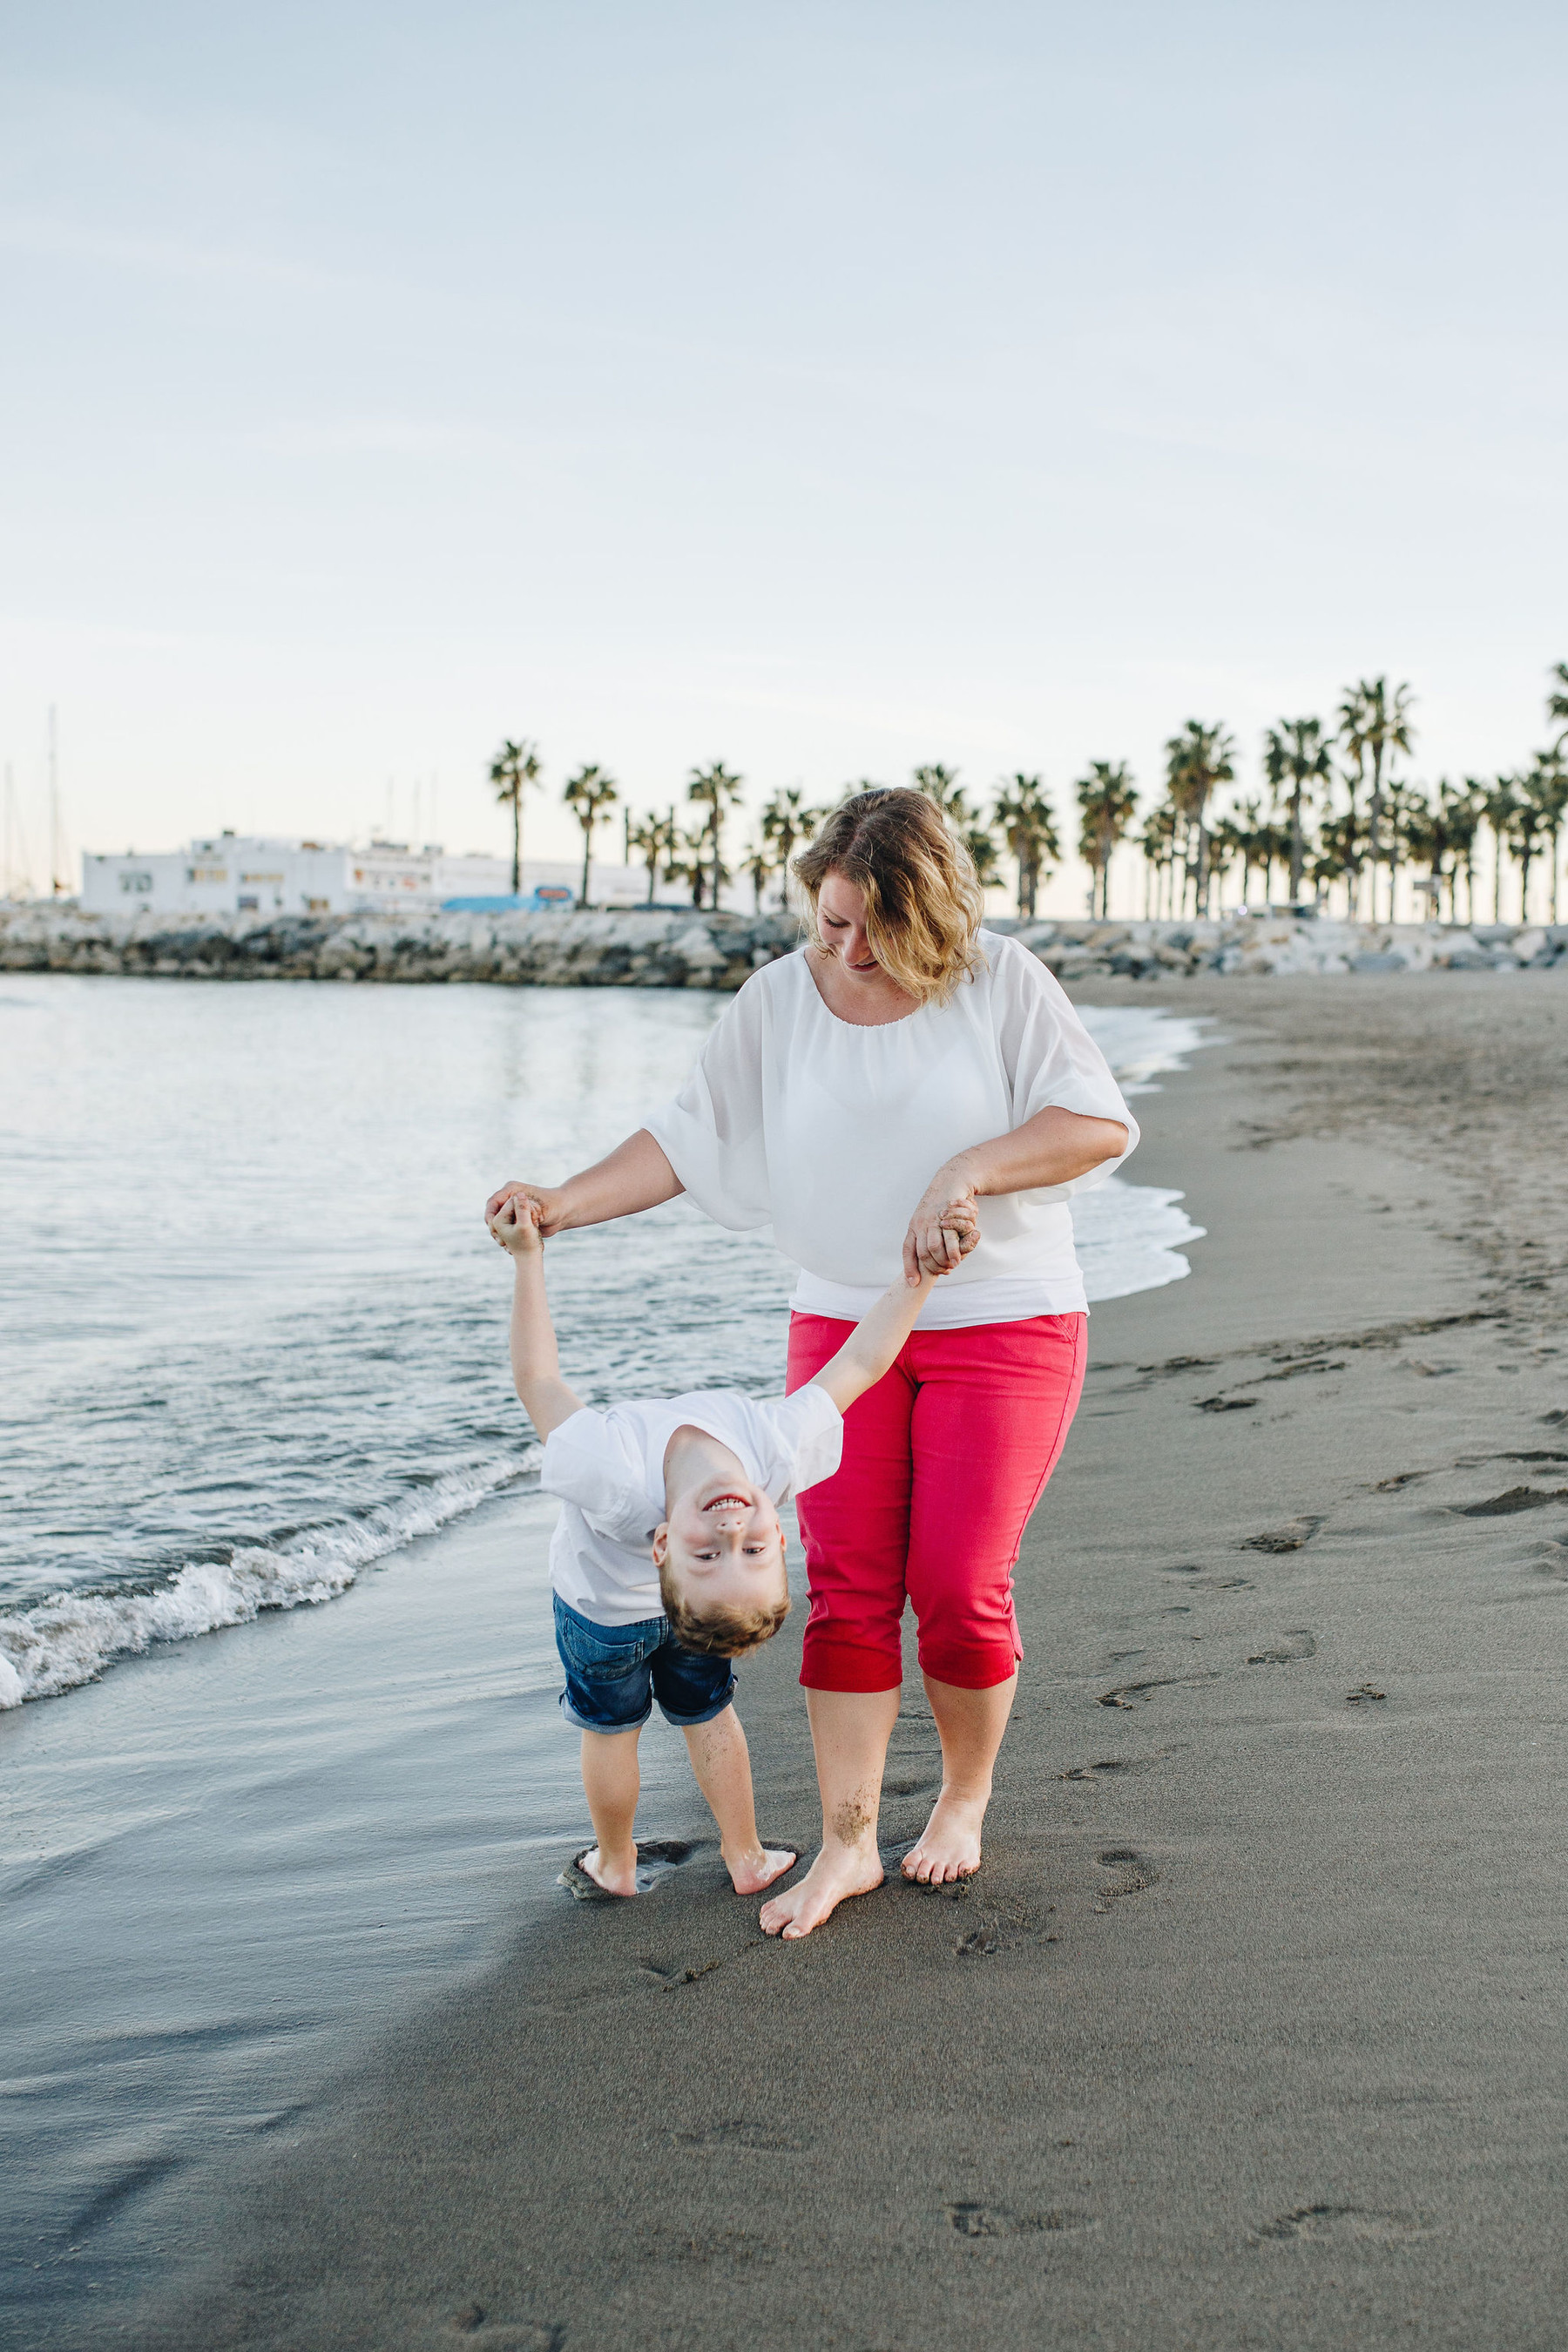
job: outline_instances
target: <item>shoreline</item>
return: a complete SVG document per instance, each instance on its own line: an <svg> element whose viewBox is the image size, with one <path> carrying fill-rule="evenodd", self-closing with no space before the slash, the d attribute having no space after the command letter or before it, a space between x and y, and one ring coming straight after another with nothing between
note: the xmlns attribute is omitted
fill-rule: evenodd
<svg viewBox="0 0 1568 2352"><path fill-rule="evenodd" d="M1208 1234L1185 1281L1096 1308L1084 1406L1019 1567L1026 1664L978 1878L960 1891L885 1886L797 1947L769 1943L725 1886L694 1789L668 1783L643 1832L694 1839L689 1857L637 1905L548 1907L482 1983L453 1994L380 2052L268 2167L235 2175L205 2288L128 2315L123 2334L147 2347L408 2347L465 2337L500 2347L798 2347L1087 2341L1111 2347L1340 2347L1346 2342L1554 2344L1563 2286L1558 2230L1568 1908L1560 1833L1568 1557L1561 1282L1568 1256L1568 984L1459 976L1442 990L1392 977L1357 983L1353 1030L1330 1027L1336 999L1283 984L1137 986L1122 1000L1220 1015L1226 1035L1145 1102L1140 1178L1180 1189ZM811 1841L816 1791L795 1671L801 1611L742 1680L764 1832ZM908 1679L883 1802L885 1850L916 1834L932 1794L933 1729Z"/></svg>

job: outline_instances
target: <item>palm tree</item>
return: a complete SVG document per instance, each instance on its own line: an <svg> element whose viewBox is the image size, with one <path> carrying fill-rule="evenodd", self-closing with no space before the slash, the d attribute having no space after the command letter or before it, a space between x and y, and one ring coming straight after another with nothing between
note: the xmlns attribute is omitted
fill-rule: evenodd
<svg viewBox="0 0 1568 2352"><path fill-rule="evenodd" d="M589 898L591 848L593 831L601 819L601 813L619 800L618 789L614 780L595 763L584 763L563 789L563 802L572 806L584 833L584 859L581 904L586 908Z"/></svg>
<svg viewBox="0 0 1568 2352"><path fill-rule="evenodd" d="M760 814L761 840L772 850L777 870L781 873L784 904L789 904L789 868L797 843L809 842L826 813L805 805L802 788L777 789Z"/></svg>
<svg viewBox="0 0 1568 2352"><path fill-rule="evenodd" d="M673 825L669 836L664 876L667 882L682 884L690 889L693 908L701 908L709 870L709 835L705 827L690 834Z"/></svg>
<svg viewBox="0 0 1568 2352"><path fill-rule="evenodd" d="M1509 830L1513 848L1521 868L1521 922L1529 923L1529 884L1531 866L1540 853L1541 839L1546 829L1546 813L1542 799L1531 792L1532 777L1521 778L1521 795L1514 806Z"/></svg>
<svg viewBox="0 0 1568 2352"><path fill-rule="evenodd" d="M917 767L913 772L915 787L933 802L941 812L957 830L973 820L974 813L964 792L958 782L958 772L938 762Z"/></svg>
<svg viewBox="0 0 1568 2352"><path fill-rule="evenodd" d="M1347 691L1340 709L1341 731L1356 766L1358 782L1364 772L1364 759L1370 751L1372 762L1372 788L1368 816L1367 860L1372 877L1372 920L1377 920L1377 869L1383 856L1384 772L1398 751L1409 755L1414 739L1409 716L1413 698L1408 685L1400 685L1390 694L1385 676L1363 680Z"/></svg>
<svg viewBox="0 0 1568 2352"><path fill-rule="evenodd" d="M678 833L674 812L672 808L667 817L654 813L629 825L626 835L627 856L635 850L644 863L647 875L647 904L653 905L660 868L675 849Z"/></svg>
<svg viewBox="0 0 1568 2352"><path fill-rule="evenodd" d="M1446 860L1451 845L1440 799L1436 805L1412 789L1404 798L1400 835L1410 864L1424 863L1427 870L1427 882L1415 884L1415 890L1426 896L1428 918L1440 918L1443 885L1446 877Z"/></svg>
<svg viewBox="0 0 1568 2352"><path fill-rule="evenodd" d="M1452 855L1449 880L1449 919L1458 922L1457 905L1458 877L1462 866L1465 874L1467 889L1467 922L1475 922L1476 848L1483 811L1478 790L1470 779L1461 787L1455 787L1446 778L1439 780L1436 812Z"/></svg>
<svg viewBox="0 0 1568 2352"><path fill-rule="evenodd" d="M1366 834L1363 818L1352 803L1343 814L1325 819L1320 829L1320 849L1312 868L1315 886L1325 895L1335 881L1344 883L1347 919L1355 920L1359 901L1359 882L1363 865Z"/></svg>
<svg viewBox="0 0 1568 2352"><path fill-rule="evenodd" d="M1138 843L1145 862L1145 919L1150 917L1152 901L1153 912L1158 915L1163 878L1168 886L1174 866L1177 813L1169 799L1154 807L1145 819Z"/></svg>
<svg viewBox="0 0 1568 2352"><path fill-rule="evenodd" d="M1344 776L1352 835L1359 818L1358 796L1365 779L1365 761L1369 740L1364 730L1365 708L1364 698L1370 690L1363 682L1358 687L1347 689L1337 712L1338 736L1349 765ZM1347 894L1346 918L1354 919L1359 910L1359 877L1361 868L1359 861L1354 866L1342 866Z"/></svg>
<svg viewBox="0 0 1568 2352"><path fill-rule="evenodd" d="M1264 818L1259 802L1255 798L1238 803L1222 823L1232 856L1242 866L1242 905L1245 908L1250 897L1250 873L1256 868L1264 873L1266 899L1268 896L1268 874L1279 845L1275 830Z"/></svg>
<svg viewBox="0 0 1568 2352"><path fill-rule="evenodd" d="M775 869L773 857L765 842L761 842L751 848L742 861L741 871L752 879L753 886L753 911L760 914L763 893L768 880Z"/></svg>
<svg viewBox="0 0 1568 2352"><path fill-rule="evenodd" d="M489 764L489 778L501 804L510 806L512 814L513 845L511 874L511 895L515 898L521 894L522 793L526 787L537 784L542 770L535 744L528 740L515 741L507 738Z"/></svg>
<svg viewBox="0 0 1568 2352"><path fill-rule="evenodd" d="M1168 789L1172 802L1189 826L1196 850L1188 865L1193 886L1194 915L1206 914L1208 895L1208 839L1205 820L1208 802L1218 785L1234 780L1235 742L1219 722L1210 726L1190 719L1183 734L1169 740L1166 745Z"/></svg>
<svg viewBox="0 0 1568 2352"><path fill-rule="evenodd" d="M1293 903L1299 898L1306 853L1302 815L1303 801L1320 785L1326 787L1332 776L1329 747L1323 740L1321 721L1314 717L1281 721L1265 734L1265 774L1277 801L1284 799L1290 821L1289 895Z"/></svg>
<svg viewBox="0 0 1568 2352"><path fill-rule="evenodd" d="M1568 662L1558 661L1549 673L1551 684L1547 699L1546 711L1550 722L1568 722ZM1564 737L1559 739L1557 749L1561 750Z"/></svg>
<svg viewBox="0 0 1568 2352"><path fill-rule="evenodd" d="M1394 781L1391 777L1385 804L1388 820L1388 856L1390 888L1389 920L1396 920L1397 876L1403 854L1408 847L1411 824L1419 826L1421 814L1426 805L1421 786Z"/></svg>
<svg viewBox="0 0 1568 2352"><path fill-rule="evenodd" d="M1126 762L1100 761L1091 762L1088 774L1074 787L1081 814L1079 853L1090 870L1089 914L1108 918L1110 869L1114 850L1128 831L1136 810L1136 793Z"/></svg>
<svg viewBox="0 0 1568 2352"><path fill-rule="evenodd" d="M1558 919L1560 837L1568 810L1568 770L1563 760L1563 738L1548 750L1535 754L1536 765L1525 782L1525 790L1541 810L1542 826L1550 843L1550 920L1554 926Z"/></svg>
<svg viewBox="0 0 1568 2352"><path fill-rule="evenodd" d="M722 881L730 877L722 866L721 832L725 814L741 802L744 778L727 770L722 761L715 761L706 769L693 768L689 779L687 801L706 807L709 812L704 829L708 848L711 907L718 911Z"/></svg>
<svg viewBox="0 0 1568 2352"><path fill-rule="evenodd" d="M1002 879L998 846L991 825L976 814L963 827L960 837L974 867L976 877L983 891L997 885Z"/></svg>
<svg viewBox="0 0 1568 2352"><path fill-rule="evenodd" d="M1516 798L1516 780L1508 776L1500 776L1491 782L1484 782L1479 787L1484 816L1492 833L1494 847L1494 924L1501 921L1501 894L1504 859L1511 833Z"/></svg>
<svg viewBox="0 0 1568 2352"><path fill-rule="evenodd" d="M1017 864L1017 906L1020 919L1034 919L1039 884L1060 861L1061 850L1054 815L1040 776L1016 772L1002 787L993 805L992 823L1000 831L1006 848Z"/></svg>

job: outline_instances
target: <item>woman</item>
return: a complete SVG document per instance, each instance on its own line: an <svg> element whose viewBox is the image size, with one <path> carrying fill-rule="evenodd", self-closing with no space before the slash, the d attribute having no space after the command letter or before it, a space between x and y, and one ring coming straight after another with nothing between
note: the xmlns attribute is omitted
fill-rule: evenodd
<svg viewBox="0 0 1568 2352"><path fill-rule="evenodd" d="M605 1160L556 1189L508 1185L488 1207L520 1191L540 1203L546 1235L650 1207L686 1191L716 1221L733 1229L766 1225L801 1272L792 1304L787 1387L807 1382L900 1268L944 1272L895 1368L847 1413L842 1467L798 1502L812 1598L802 1661L823 1806L823 1844L806 1877L763 1906L763 1927L793 1937L810 1933L843 1899L880 1884L877 1826L884 1758L900 1698L900 1622L906 1598L918 1619L920 1663L942 1750L942 1790L904 1874L934 1884L968 1874L980 1864L982 1826L1021 1658L1011 1580L1024 1528L1061 1450L1083 1381L1087 1304L1073 1247L1068 1194L1105 1177L1135 1146L1138 1132L1105 1062L1054 978L1016 941L981 930L982 898L970 859L931 802L913 791L870 791L846 802L794 866L811 910L806 945L753 975L722 1015L683 1091Z"/></svg>

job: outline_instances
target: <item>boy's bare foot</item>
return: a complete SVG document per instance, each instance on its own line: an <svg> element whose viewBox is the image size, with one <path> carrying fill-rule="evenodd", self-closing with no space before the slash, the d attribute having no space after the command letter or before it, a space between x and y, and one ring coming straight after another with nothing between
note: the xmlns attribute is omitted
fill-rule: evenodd
<svg viewBox="0 0 1568 2352"><path fill-rule="evenodd" d="M906 1879L938 1885L973 1874L979 1868L982 1857L982 1829L988 1799L960 1797L944 1791L939 1798L921 1837L904 1857L900 1867Z"/></svg>
<svg viewBox="0 0 1568 2352"><path fill-rule="evenodd" d="M763 1932L791 1940L802 1938L828 1918L841 1901L873 1890L882 1883L883 1874L876 1846L832 1844L824 1846L802 1882L763 1906L759 1916Z"/></svg>
<svg viewBox="0 0 1568 2352"><path fill-rule="evenodd" d="M724 1858L736 1895L748 1896L763 1890L796 1865L799 1856L794 1850L773 1850L759 1847L731 1861L727 1854Z"/></svg>
<svg viewBox="0 0 1568 2352"><path fill-rule="evenodd" d="M607 1894L618 1896L632 1897L637 1895L636 1847L632 1848L629 1859L616 1865L606 1864L596 1844L584 1853L577 1866Z"/></svg>

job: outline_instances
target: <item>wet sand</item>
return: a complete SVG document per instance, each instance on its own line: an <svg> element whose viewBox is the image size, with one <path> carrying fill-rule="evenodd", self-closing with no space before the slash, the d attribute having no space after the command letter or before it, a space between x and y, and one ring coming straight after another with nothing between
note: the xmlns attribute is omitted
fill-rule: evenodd
<svg viewBox="0 0 1568 2352"><path fill-rule="evenodd" d="M1140 1181L1181 1186L1208 1234L1187 1281L1096 1309L1089 1386L1067 1455L1028 1535L1018 1585L1027 1658L979 1877L958 1891L886 1885L802 1945L769 1943L725 1883L695 1790L678 1781L643 1826L691 1850L636 1905L557 1904L523 1929L500 1969L405 2032L263 2171L237 2174L201 2293L94 2330L148 2348L481 2347L495 2352L754 2345L937 2352L957 2344L1170 2347L1558 2345L1565 2284L1560 2212L1568 2075L1568 1894L1559 1821L1568 1741L1568 1369L1560 1302L1568 1271L1568 980L1538 974L1125 985L1127 1001L1214 1013L1225 1039L1144 1102ZM795 1674L801 1612L742 1683L766 1834L812 1843L815 1786ZM935 1781L934 1735L911 1684L890 1757L882 1835L891 1850L918 1832Z"/></svg>

